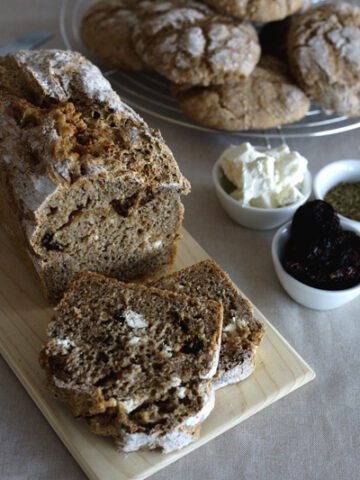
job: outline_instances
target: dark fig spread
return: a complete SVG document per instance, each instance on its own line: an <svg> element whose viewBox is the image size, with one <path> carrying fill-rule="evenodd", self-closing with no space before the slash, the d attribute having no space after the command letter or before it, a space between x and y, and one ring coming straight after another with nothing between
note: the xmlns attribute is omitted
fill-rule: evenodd
<svg viewBox="0 0 360 480"><path fill-rule="evenodd" d="M331 205L321 200L316 200L307 203L298 209L294 216L291 228L290 237L282 261L285 270L296 279L313 287L328 290L341 290L355 286L360 283L360 237L353 232L342 229L337 213Z"/></svg>

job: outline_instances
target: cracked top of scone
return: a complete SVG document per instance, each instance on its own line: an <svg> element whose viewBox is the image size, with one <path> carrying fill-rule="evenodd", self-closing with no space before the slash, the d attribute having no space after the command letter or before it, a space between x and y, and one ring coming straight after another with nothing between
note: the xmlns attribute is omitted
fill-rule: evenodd
<svg viewBox="0 0 360 480"><path fill-rule="evenodd" d="M0 59L0 130L1 134L0 153L2 158L14 172L15 184L24 203L31 211L35 211L57 188L66 188L91 176L100 176L148 185L152 187L171 188L183 193L189 192L189 183L182 175L171 152L163 140L159 131L150 129L140 116L122 101L98 68L78 53L59 50L41 50L37 51L20 51Z"/></svg>
<svg viewBox="0 0 360 480"><path fill-rule="evenodd" d="M231 15L238 18L251 20L257 22L267 22L282 19L300 9L303 4L303 0L204 0L204 2L213 7L219 12Z"/></svg>
<svg viewBox="0 0 360 480"><path fill-rule="evenodd" d="M205 85L231 82L242 76L249 76L259 59L260 53L259 41L255 29L250 23L217 14L205 5L197 1L189 0L156 0L152 2L147 1L139 3L140 13L140 20L133 30L133 43L138 54L149 67L176 83L186 83L194 85Z"/></svg>
<svg viewBox="0 0 360 480"><path fill-rule="evenodd" d="M269 128L299 120L305 116L310 106L310 101L303 92L296 84L288 72L286 64L271 56L262 56L259 64L250 76L240 80L236 83L227 85L215 85L207 87L193 87L172 85L172 93L182 109L187 115L196 121L207 126L228 130L245 129L260 129Z"/></svg>
<svg viewBox="0 0 360 480"><path fill-rule="evenodd" d="M291 71L307 94L320 103L327 110L333 110L342 115L355 116L360 115L360 9L346 2L337 4L324 4L311 8L298 17L291 27L288 36L288 54Z"/></svg>
<svg viewBox="0 0 360 480"><path fill-rule="evenodd" d="M132 27L138 23L138 3L131 0L101 0L87 10L82 20L80 30L81 37L85 44L97 57L101 61L110 66L120 70L137 71L143 70L145 66L133 47L131 39Z"/></svg>

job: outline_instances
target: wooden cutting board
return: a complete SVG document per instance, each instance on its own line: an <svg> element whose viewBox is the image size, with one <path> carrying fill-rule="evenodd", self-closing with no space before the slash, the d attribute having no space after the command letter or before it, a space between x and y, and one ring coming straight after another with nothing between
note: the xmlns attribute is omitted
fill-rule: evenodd
<svg viewBox="0 0 360 480"><path fill-rule="evenodd" d="M216 407L203 425L200 439L180 451L166 455L156 452L146 452L123 454L116 451L110 439L93 435L80 420L74 420L65 405L53 399L43 386L44 374L38 363L38 354L45 340L45 330L53 311L47 306L30 274L16 255L9 239L0 231L0 351L3 356L44 415L84 471L91 480L108 479L106 480L142 479L161 469L204 444L284 396L313 379L316 374L256 308L257 317L266 324L267 333L258 351L257 362L255 372L245 381L222 389L216 392ZM179 243L178 253L174 269L176 270L207 258L207 254L185 230L183 238Z"/></svg>

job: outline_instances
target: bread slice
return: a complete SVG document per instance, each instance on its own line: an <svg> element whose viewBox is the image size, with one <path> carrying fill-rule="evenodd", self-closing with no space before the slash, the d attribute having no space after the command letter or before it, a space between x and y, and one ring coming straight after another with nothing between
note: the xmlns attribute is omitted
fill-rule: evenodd
<svg viewBox="0 0 360 480"><path fill-rule="evenodd" d="M212 260L206 260L155 281L150 285L163 289L202 299L214 300L223 304L223 327L219 365L217 373L214 379L214 385L216 389L243 380L253 372L256 349L259 345L265 333L264 326L255 318L251 304L242 296L226 273Z"/></svg>
<svg viewBox="0 0 360 480"><path fill-rule="evenodd" d="M133 451L142 447L151 448L160 447L166 452L179 448L197 438L200 424L214 407L214 390L211 380L217 370L222 322L222 306L215 302L196 299L139 285L127 284L95 274L81 273L57 307L57 314L48 329L48 340L40 355L41 366L45 369L49 388L56 396L69 404L74 416L84 418L95 433L115 437L118 446L124 451Z"/></svg>
<svg viewBox="0 0 360 480"><path fill-rule="evenodd" d="M6 226L19 249L30 263L40 281L44 295L53 303L57 302L79 271L91 271L127 281L161 269L170 264L174 259L184 211L179 195L189 193L189 183L181 174L174 158L158 131L150 129L142 119L121 100L97 67L76 52L56 50L39 50L35 51L20 51L0 59L0 222Z"/></svg>

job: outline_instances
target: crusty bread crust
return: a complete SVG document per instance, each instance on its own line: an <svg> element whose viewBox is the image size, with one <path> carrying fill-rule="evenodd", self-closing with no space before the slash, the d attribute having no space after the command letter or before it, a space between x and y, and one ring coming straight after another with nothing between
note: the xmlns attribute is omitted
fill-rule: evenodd
<svg viewBox="0 0 360 480"><path fill-rule="evenodd" d="M54 303L58 300L80 270L88 270L128 280L162 268L172 262L183 218L183 208L179 196L190 191L189 183L181 174L174 158L158 131L150 129L144 121L120 99L98 69L78 53L58 50L40 50L36 51L20 51L0 59L0 118L1 214L25 255L33 264L45 295Z"/></svg>
<svg viewBox="0 0 360 480"><path fill-rule="evenodd" d="M204 395L203 407L194 415L186 419L175 429L171 432L163 435L146 434L129 434L120 439L115 438L115 443L121 451L128 452L132 452L145 447L149 449L161 448L163 453L170 453L186 446L199 438L201 425L211 412L215 405L215 391L210 384L203 384L202 392Z"/></svg>

